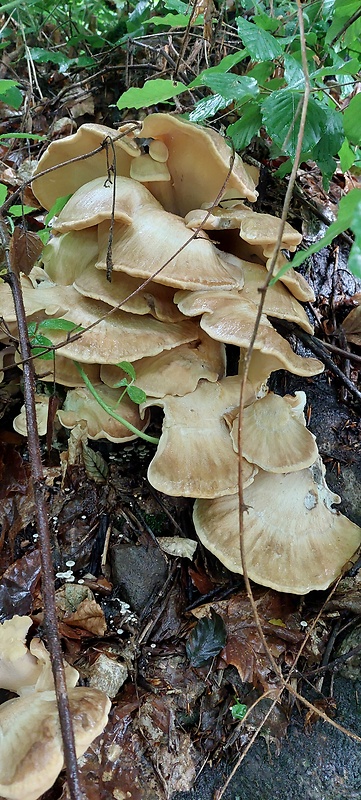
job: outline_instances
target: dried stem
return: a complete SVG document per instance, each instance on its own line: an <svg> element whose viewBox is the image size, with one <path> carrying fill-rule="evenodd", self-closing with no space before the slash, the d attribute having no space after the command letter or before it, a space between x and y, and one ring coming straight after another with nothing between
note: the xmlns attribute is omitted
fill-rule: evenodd
<svg viewBox="0 0 361 800"><path fill-rule="evenodd" d="M24 395L31 474L39 539L42 574L42 589L44 612L44 621L51 661L63 743L65 765L71 800L82 800L83 796L80 787L73 729L66 684L64 666L57 622L54 577L43 472L35 406L35 377L27 328L27 323L20 282L12 267L9 250L9 235L5 221L0 218L0 239L4 252L7 274L4 279L10 286L13 296L19 332L20 348L23 361Z"/></svg>

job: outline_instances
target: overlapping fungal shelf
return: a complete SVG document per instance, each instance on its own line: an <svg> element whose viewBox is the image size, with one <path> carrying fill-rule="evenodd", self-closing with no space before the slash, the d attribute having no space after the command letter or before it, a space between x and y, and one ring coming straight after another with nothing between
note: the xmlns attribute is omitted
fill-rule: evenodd
<svg viewBox="0 0 361 800"><path fill-rule="evenodd" d="M199 538L231 571L242 572L239 544L237 431L239 414L239 376L227 375L226 343L239 347L240 371L253 332L259 297L276 244L280 221L272 216L254 212L249 204L257 199L253 172L237 155L230 174L231 152L221 135L165 114L152 114L137 126L129 124L116 131L97 125L83 125L74 136L52 143L39 162L37 173L61 163L62 167L34 180L33 191L47 210L59 196L73 194L53 224L53 237L42 253L44 271L22 279L28 321L59 317L87 327L101 321L55 353L55 380L70 388L63 409L57 413L62 424L71 428L81 419L87 422L89 438L106 437L116 442L129 441L129 430L103 412L85 388L72 360L77 360L109 404L119 396L113 385L123 376L116 364L124 360L134 363L137 385L147 393L147 400L139 410L130 400L119 410L134 425L144 429L152 406L161 406L165 415L158 449L149 467L148 478L155 488L170 495L196 498L194 520ZM313 332L302 302L313 300L313 292L303 277L290 268L280 281L268 290L246 384L243 434L244 524L245 546L249 577L261 584L299 594L330 585L361 543L361 530L332 507L341 500L327 489L315 439L305 427L303 393L281 398L267 391L266 382L273 370L283 369L308 378L324 369L318 360L299 356L273 326L269 318L292 321L308 332ZM112 139L116 158L116 179L109 181L105 148L99 149L106 137ZM1 287L3 315L11 330L15 330L15 316L8 287ZM289 224L285 227L281 250L294 251L302 238ZM36 362L38 376L50 381L49 362ZM112 271L109 276L109 233L113 208ZM63 162L98 148L98 153L75 164ZM55 345L64 340L61 332L46 333ZM277 269L285 263L285 255L279 252Z"/></svg>

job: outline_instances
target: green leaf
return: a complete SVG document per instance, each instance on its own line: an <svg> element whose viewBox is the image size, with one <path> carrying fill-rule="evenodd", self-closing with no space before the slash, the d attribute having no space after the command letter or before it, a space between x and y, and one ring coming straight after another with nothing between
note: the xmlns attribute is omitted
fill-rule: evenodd
<svg viewBox="0 0 361 800"><path fill-rule="evenodd" d="M351 224L351 228L355 235L355 240L350 252L348 266L350 270L357 278L361 279L361 196L355 207ZM353 190L357 192L361 190Z"/></svg>
<svg viewBox="0 0 361 800"><path fill-rule="evenodd" d="M128 378L123 378L118 381L112 384L112 388L115 388L128 387L129 383L129 382Z"/></svg>
<svg viewBox="0 0 361 800"><path fill-rule="evenodd" d="M298 89L304 89L305 83L305 78L303 70L301 64L293 57L289 55L284 55L284 76L289 88Z"/></svg>
<svg viewBox="0 0 361 800"><path fill-rule="evenodd" d="M239 76L232 73L219 74L221 75L212 74L204 77L204 84L208 86L214 93L220 95L227 101L242 101L256 97L259 92L259 88L256 80L247 76Z"/></svg>
<svg viewBox="0 0 361 800"><path fill-rule="evenodd" d="M269 134L275 143L287 155L294 159L296 149L299 130L301 111L302 94L292 89L284 89L274 92L265 99L261 106L263 122ZM311 97L309 101L302 148L304 153L310 151L320 140L327 125L327 116L330 110Z"/></svg>
<svg viewBox="0 0 361 800"><path fill-rule="evenodd" d="M248 103L243 112L239 120L227 127L227 136L230 136L236 150L243 150L250 143L252 139L258 132L262 124L262 119L259 105L254 103Z"/></svg>
<svg viewBox="0 0 361 800"><path fill-rule="evenodd" d="M198 102L196 104L189 116L190 121L195 122L200 122L212 117L220 110L222 110L229 105L229 101L227 101L220 95L217 94L210 97L204 98Z"/></svg>
<svg viewBox="0 0 361 800"><path fill-rule="evenodd" d="M146 82L142 88L131 88L121 95L116 104L118 109L131 108L139 109L166 101L188 90L182 83L164 79L151 79Z"/></svg>
<svg viewBox="0 0 361 800"><path fill-rule="evenodd" d="M84 465L87 477L97 483L104 483L109 474L109 468L107 463L99 451L98 453L83 443L82 444L82 452Z"/></svg>
<svg viewBox="0 0 361 800"><path fill-rule="evenodd" d="M0 134L0 140L21 139L28 140L26 139L37 141L45 141L48 137L46 136L28 133L16 132L18 133L10 133Z"/></svg>
<svg viewBox="0 0 361 800"><path fill-rule="evenodd" d="M45 223L47 226L53 217L58 215L72 196L72 194L64 196L57 198L57 199L49 211L45 218Z"/></svg>
<svg viewBox="0 0 361 800"><path fill-rule="evenodd" d="M246 714L248 709L247 705L243 704L237 699L237 701L235 705L231 706L231 711L233 719L240 720L244 718Z"/></svg>
<svg viewBox="0 0 361 800"><path fill-rule="evenodd" d="M141 389L133 385L129 385L127 388L127 393L130 399L135 403L139 405L140 404L145 402L147 398L146 393Z"/></svg>
<svg viewBox="0 0 361 800"><path fill-rule="evenodd" d="M35 334L37 330L38 326L38 323L36 322L30 322L28 325L28 334L29 338L32 338Z"/></svg>
<svg viewBox="0 0 361 800"><path fill-rule="evenodd" d="M205 617L199 620L190 635L186 644L186 652L192 666L196 667L200 667L204 665L212 658L218 655L225 645L227 637L226 627L221 616L215 613L214 609L211 608L211 618Z"/></svg>
<svg viewBox="0 0 361 800"><path fill-rule="evenodd" d="M8 187L5 185L1 183L0 184L0 206L2 206L5 201L7 197L8 191Z"/></svg>
<svg viewBox="0 0 361 800"><path fill-rule="evenodd" d="M257 61L264 61L276 59L283 55L283 50L278 40L269 33L260 29L254 24L240 17L236 17L236 21L238 28L238 33L252 60Z"/></svg>
<svg viewBox="0 0 361 800"><path fill-rule="evenodd" d="M16 110L19 109L23 101L23 96L17 85L17 81L2 79L4 80L0 80L0 98L2 102L10 106Z"/></svg>
<svg viewBox="0 0 361 800"><path fill-rule="evenodd" d="M59 66L68 66L77 59L69 59L62 51L48 50L41 48L35 47L30 49L31 56L34 62L39 63L51 63L55 64Z"/></svg>
<svg viewBox="0 0 361 800"><path fill-rule="evenodd" d="M33 207L25 205L12 205L9 209L9 213L13 215L13 216L17 218L32 212L34 211L38 211L37 207Z"/></svg>
<svg viewBox="0 0 361 800"><path fill-rule="evenodd" d="M355 154L351 147L346 139L345 139L338 153L340 161L340 164L342 172L347 172L351 168L354 163L355 159Z"/></svg>
<svg viewBox="0 0 361 800"><path fill-rule="evenodd" d="M182 28L187 27L190 20L191 16L190 14L175 14L169 13L163 17L161 16L156 16L152 17L148 20L145 20L143 24L148 25L152 24L156 26L166 26L172 28Z"/></svg>
<svg viewBox="0 0 361 800"><path fill-rule="evenodd" d="M50 238L50 232L48 228L45 228L37 233L43 245L47 244Z"/></svg>
<svg viewBox="0 0 361 800"><path fill-rule="evenodd" d="M116 364L116 366L123 370L126 374L130 376L133 381L136 379L136 373L134 367L131 362L123 361ZM120 384L123 385L128 385L126 384Z"/></svg>
<svg viewBox="0 0 361 800"><path fill-rule="evenodd" d="M349 257L348 265L349 271L359 279L361 279L361 235L360 233L359 240L354 242L351 249Z"/></svg>
<svg viewBox="0 0 361 800"><path fill-rule="evenodd" d="M324 67L310 73L310 78L314 79L318 77L334 76L341 75L356 75L358 72L360 67L360 63L358 59L354 58L339 66L336 67L335 65L328 67Z"/></svg>
<svg viewBox="0 0 361 800"><path fill-rule="evenodd" d="M236 65L246 57L248 52L244 49L223 58L217 66L208 68L202 72L189 84L188 88L194 88L204 84L204 77L210 75L215 74L219 75L225 73Z"/></svg>
<svg viewBox="0 0 361 800"><path fill-rule="evenodd" d="M340 200L337 220L330 225L324 237L305 250L300 251L296 254L291 262L283 267L271 281L271 285L286 272L289 267L299 267L309 256L313 255L332 243L333 239L352 226L357 215L361 200L361 189L353 189Z"/></svg>
<svg viewBox="0 0 361 800"><path fill-rule="evenodd" d="M61 331L70 332L75 330L80 333L84 330L81 326L65 319L60 318L58 319L50 319L44 320L38 324L39 329L46 330Z"/></svg>
<svg viewBox="0 0 361 800"><path fill-rule="evenodd" d="M351 100L343 115L343 124L345 133L350 143L356 145L361 145L361 126L360 122L361 118L361 94L356 94Z"/></svg>

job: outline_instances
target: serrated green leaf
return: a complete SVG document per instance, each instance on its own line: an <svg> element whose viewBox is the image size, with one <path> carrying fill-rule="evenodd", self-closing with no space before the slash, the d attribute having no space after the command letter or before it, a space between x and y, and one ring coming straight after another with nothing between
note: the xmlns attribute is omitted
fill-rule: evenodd
<svg viewBox="0 0 361 800"><path fill-rule="evenodd" d="M250 143L252 139L258 132L262 124L262 119L259 105L254 103L249 103L245 108L239 120L232 124L227 129L227 136L230 136L236 150L243 150Z"/></svg>
<svg viewBox="0 0 361 800"><path fill-rule="evenodd" d="M122 361L115 365L117 366L125 372L126 374L130 376L132 380L136 380L136 372L132 363L126 361ZM126 384L121 384L124 385Z"/></svg>
<svg viewBox="0 0 361 800"><path fill-rule="evenodd" d="M71 194L65 196L59 197L57 199L49 211L45 218L45 223L47 226L53 217L58 215L65 206L68 201L72 196Z"/></svg>
<svg viewBox="0 0 361 800"><path fill-rule="evenodd" d="M232 73L219 74L215 74L204 76L204 84L208 86L215 94L220 95L227 101L240 101L256 97L260 91L256 80L247 76L239 76Z"/></svg>
<svg viewBox="0 0 361 800"><path fill-rule="evenodd" d="M351 100L343 115L343 123L346 136L350 143L356 145L361 145L361 126L360 122L361 118L361 94L356 94Z"/></svg>
<svg viewBox="0 0 361 800"><path fill-rule="evenodd" d="M80 333L84 330L81 326L72 322L62 318L58 319L53 318L45 320L39 323L39 329L46 330L61 331L70 332L75 330Z"/></svg>
<svg viewBox="0 0 361 800"><path fill-rule="evenodd" d="M7 197L8 191L8 187L5 185L1 183L0 184L0 206L2 206L5 201Z"/></svg>
<svg viewBox="0 0 361 800"><path fill-rule="evenodd" d="M31 338L31 346L34 347L40 347L44 348L53 347L53 344L50 339L49 339L36 331L34 335Z"/></svg>
<svg viewBox="0 0 361 800"><path fill-rule="evenodd" d="M262 104L261 109L263 121L268 133L278 147L290 157L294 158L296 150L299 130L301 112L302 94L295 90L283 89L270 94ZM327 114L331 110L321 105L316 99L311 97L309 101L302 148L304 152L311 151L320 140L327 125Z"/></svg>
<svg viewBox="0 0 361 800"><path fill-rule="evenodd" d="M151 79L146 82L142 88L131 88L121 95L116 104L118 109L131 108L139 109L166 101L188 90L182 83L164 79Z"/></svg>
<svg viewBox="0 0 361 800"><path fill-rule="evenodd" d="M50 234L51 236L49 229L46 228L38 232L38 235L43 245L46 245L48 242L50 238Z"/></svg>
<svg viewBox="0 0 361 800"><path fill-rule="evenodd" d="M252 60L259 61L269 61L283 56L283 48L277 39L268 32L260 29L255 24L248 21L241 17L237 17L236 21L238 28L238 33Z"/></svg>
<svg viewBox="0 0 361 800"><path fill-rule="evenodd" d="M59 51L52 50L48 50L41 48L35 47L30 49L31 56L34 62L39 63L52 63L61 66L67 66L75 59L69 59L63 52Z"/></svg>
<svg viewBox="0 0 361 800"><path fill-rule="evenodd" d="M305 83L305 78L303 70L301 65L295 58L291 56L286 54L284 57L284 76L289 88L298 89L304 89Z"/></svg>
<svg viewBox="0 0 361 800"><path fill-rule="evenodd" d="M32 347L32 348L31 352L32 356L36 357L40 360L49 360L47 361L53 360L53 353L49 351L45 352L44 351L44 347Z"/></svg>
<svg viewBox="0 0 361 800"><path fill-rule="evenodd" d="M135 403L139 405L145 402L147 398L146 393L141 389L133 385L129 385L127 388L127 393L130 399Z"/></svg>
<svg viewBox="0 0 361 800"><path fill-rule="evenodd" d="M342 75L356 75L360 68L360 63L358 59L354 58L339 66L324 67L310 73L310 78L314 79L318 77L322 77Z"/></svg>
<svg viewBox="0 0 361 800"><path fill-rule="evenodd" d="M109 474L109 468L107 463L99 451L98 453L83 443L82 446L82 451L85 470L88 478L97 483L104 483Z"/></svg>
<svg viewBox="0 0 361 800"><path fill-rule="evenodd" d="M196 667L200 667L204 665L212 658L218 655L225 645L227 637L226 627L221 616L215 613L214 609L211 608L211 618L204 617L198 621L191 633L186 644L186 649L187 655L192 666Z"/></svg>
<svg viewBox="0 0 361 800"><path fill-rule="evenodd" d="M9 209L9 213L13 215L13 216L17 218L22 217L22 216L32 212L38 210L37 208L25 205L16 205L18 204L11 206Z"/></svg>
<svg viewBox="0 0 361 800"><path fill-rule="evenodd" d="M198 102L196 104L189 116L190 121L195 122L200 122L212 117L220 110L222 110L229 105L229 101L227 101L220 95L217 94L210 97L204 98Z"/></svg>

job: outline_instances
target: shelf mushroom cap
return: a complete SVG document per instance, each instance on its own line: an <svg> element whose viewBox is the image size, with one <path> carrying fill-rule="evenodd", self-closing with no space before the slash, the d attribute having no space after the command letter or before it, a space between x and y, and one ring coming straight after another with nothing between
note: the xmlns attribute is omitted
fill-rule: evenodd
<svg viewBox="0 0 361 800"><path fill-rule="evenodd" d="M268 286L263 307L263 314L278 319L285 319L298 325L304 330L312 335L314 331L312 326L309 321L306 311L300 303L281 281L277 281L274 285ZM260 290L266 281L267 275L267 271L264 265L242 261L242 266L245 282L242 291L243 296L258 307L260 300Z"/></svg>
<svg viewBox="0 0 361 800"><path fill-rule="evenodd" d="M244 349L248 349L253 333L257 311L255 305L242 297L242 292L224 292L216 290L199 292L177 292L174 299L182 313L187 316L201 316L200 327L207 332L210 337L222 342L232 344ZM262 314L254 346L255 351L261 351L266 358L273 358L273 363L278 363L278 366L272 366L265 378L275 369L283 368L297 375L309 376L321 373L324 368L323 364L315 358L304 358L293 352L292 348L286 340L276 332L266 316ZM263 363L267 369L267 360Z"/></svg>
<svg viewBox="0 0 361 800"><path fill-rule="evenodd" d="M104 302L87 299L71 287L60 287L67 290L67 298L72 300L70 308L60 317L84 328L91 326L90 330L83 331L78 339L70 341L60 349L64 357L90 364L115 364L123 360L131 361L153 355L191 341L197 341L199 334L199 329L197 324L188 320L172 323L162 322L149 315L141 316L116 310L109 315L110 308ZM66 337L63 331L46 330L47 337L56 345L62 343Z"/></svg>
<svg viewBox="0 0 361 800"><path fill-rule="evenodd" d="M157 451L148 468L148 479L152 486L163 493L173 496L194 497L215 497L236 492L238 487L238 458L233 449L228 429L222 416L239 404L239 377L227 377L216 383L201 380L196 390L182 397L167 396L159 399L150 398L141 406L142 410L154 405L164 408L164 418L162 432ZM244 460L244 482L246 486L253 479L255 468ZM253 390L247 384L246 391L246 403L254 399Z"/></svg>
<svg viewBox="0 0 361 800"><path fill-rule="evenodd" d="M1 749L0 756L0 796L6 800L36 800L52 786L63 766L63 748L56 700L54 691L46 691L10 700L0 706ZM68 691L70 710L73 724L76 752L78 758L82 755L91 743L103 730L106 724L111 703L104 693L96 689L84 687L76 687Z"/></svg>
<svg viewBox="0 0 361 800"><path fill-rule="evenodd" d="M221 191L233 190L241 197L253 202L258 198L253 180L239 156L235 156L232 171L232 151L220 134L208 128L203 128L187 121L182 120L169 114L157 113L148 116L144 119L140 136L164 142L169 152L167 166L171 176L174 196L174 206L166 209L183 216L193 209L198 208L204 203L213 203ZM156 183L152 189L156 193Z"/></svg>
<svg viewBox="0 0 361 800"><path fill-rule="evenodd" d="M254 463L263 470L275 473L296 472L311 466L317 460L318 452L315 437L305 426L299 418L299 411L293 409L287 399L270 392L265 396L243 410L242 427L242 454L250 463ZM238 452L238 438L239 416L237 416L232 425L231 436L235 451Z"/></svg>
<svg viewBox="0 0 361 800"><path fill-rule="evenodd" d="M125 272L129 275L145 279L150 278L157 283L181 289L202 289L216 287L227 289L243 287L243 277L241 273L236 277L228 271L227 264L217 249L205 233L194 239L181 218L162 210L144 208L129 227L115 222L113 234L112 251L113 270ZM109 232L109 222L99 224L99 257L95 267L105 270L107 266L107 259Z"/></svg>
<svg viewBox="0 0 361 800"><path fill-rule="evenodd" d="M351 342L357 345L357 346L361 346L361 304L359 304L347 315L342 324L342 326L345 332L347 341Z"/></svg>
<svg viewBox="0 0 361 800"><path fill-rule="evenodd" d="M114 140L114 144L117 166L117 174L129 177L130 173L130 166L133 158L140 155L140 151L133 137L126 132L120 137L118 132L108 127L92 123L81 125L75 134L53 142L49 146L40 159L34 174L32 189L34 194L44 208L50 209L58 198L73 194L79 187L95 178L107 175L108 167L107 153L105 145L98 153L71 163L71 159L86 155L99 147L108 139ZM63 165L49 173L37 178L37 174L59 165Z"/></svg>
<svg viewBox="0 0 361 800"><path fill-rule="evenodd" d="M167 395L182 396L194 391L202 378L213 383L224 376L226 363L225 348L223 344L214 341L200 330L199 340L163 352L150 358L141 359L135 362L136 379L133 384L142 389L148 397L163 397ZM123 375L122 371L114 365L104 365L101 369L101 380L109 386L113 386Z"/></svg>
<svg viewBox="0 0 361 800"><path fill-rule="evenodd" d="M141 315L149 314L164 322L176 322L184 318L173 301L175 289L150 281L141 289L142 278L135 278L124 273L113 270L110 283L106 277L105 271L97 269L91 265L74 280L74 288L83 296L102 301L113 307L120 306L123 311Z"/></svg>
<svg viewBox="0 0 361 800"><path fill-rule="evenodd" d="M41 256L41 260L46 274L52 282L58 285L71 285L76 278L91 264L95 263L98 253L98 235L97 228L93 227L78 231L73 231L57 236L52 237L43 249Z"/></svg>
<svg viewBox="0 0 361 800"><path fill-rule="evenodd" d="M132 432L128 428L105 411L87 388L78 388L68 392L62 409L57 412L58 419L64 427L72 429L82 420L86 421L88 437L93 440L106 439L112 442L123 443L137 439L137 434ZM109 407L114 408L115 412L140 431L144 431L149 423L149 415L146 416L145 420L140 418L138 406L125 396L119 406L116 405L122 390L109 388L103 384L95 387L97 392L101 398Z"/></svg>
<svg viewBox="0 0 361 800"><path fill-rule="evenodd" d="M105 175L94 179L78 188L65 205L53 222L53 230L59 233L65 233L69 231L86 229L97 225L106 220L110 221L113 215L113 200L114 202L114 219L126 225L130 225L137 214L141 213L145 206L162 211L160 203L154 198L147 188L137 181L126 177L117 177L113 183Z"/></svg>
<svg viewBox="0 0 361 800"><path fill-rule="evenodd" d="M35 656L31 654L25 642L28 631L33 623L31 617L15 615L15 616L7 620L0 624L0 687L17 693L19 688L34 685L38 679L41 669Z"/></svg>
<svg viewBox="0 0 361 800"><path fill-rule="evenodd" d="M277 474L261 471L255 476L253 483L244 490L243 501L247 509L243 515L244 539L247 572L251 580L279 591L302 594L315 590L326 590L339 575L343 567L361 544L361 528L332 508L332 504L340 502L340 498L329 490L324 479L324 468L320 459L313 466L295 473ZM239 543L239 511L238 494L210 500L197 500L194 509L194 524L201 542L232 572L243 574Z"/></svg>

